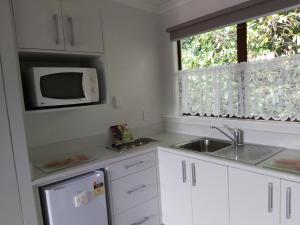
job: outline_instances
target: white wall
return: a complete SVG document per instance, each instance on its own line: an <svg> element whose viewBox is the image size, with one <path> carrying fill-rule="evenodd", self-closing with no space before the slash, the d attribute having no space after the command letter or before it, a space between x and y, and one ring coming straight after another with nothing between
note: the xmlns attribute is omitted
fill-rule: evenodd
<svg viewBox="0 0 300 225"><path fill-rule="evenodd" d="M109 100L111 96L116 96L120 99L121 105L121 109L113 109L109 101L108 105L92 106L88 108L71 111L29 115L25 116L26 131L29 146L34 146L100 134L108 131L110 125L118 123L127 122L132 128L145 126L161 122L162 113L161 108L161 79L159 73L158 44L158 20L157 15L140 10L131 8L108 0L104 0L102 9L103 15L106 77ZM148 121L143 121L142 112L144 109L148 115Z"/></svg>

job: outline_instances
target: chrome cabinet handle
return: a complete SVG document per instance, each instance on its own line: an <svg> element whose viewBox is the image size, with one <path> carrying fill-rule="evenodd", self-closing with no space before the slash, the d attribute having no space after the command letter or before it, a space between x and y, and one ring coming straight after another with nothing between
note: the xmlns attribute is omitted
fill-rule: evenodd
<svg viewBox="0 0 300 225"><path fill-rule="evenodd" d="M273 183L269 183L268 186L268 212L271 213L273 212Z"/></svg>
<svg viewBox="0 0 300 225"><path fill-rule="evenodd" d="M147 185L142 185L134 189L127 192L129 195L133 193L143 189L147 187Z"/></svg>
<svg viewBox="0 0 300 225"><path fill-rule="evenodd" d="M196 180L196 172L195 163L193 163L191 164L192 170L192 185L195 186L196 186L197 181Z"/></svg>
<svg viewBox="0 0 300 225"><path fill-rule="evenodd" d="M54 14L53 17L53 19L55 27L56 38L55 42L58 46L60 44L59 29L58 15L56 14Z"/></svg>
<svg viewBox="0 0 300 225"><path fill-rule="evenodd" d="M126 169L130 169L130 168L138 166L145 163L146 162L142 160L142 161L137 162L133 164L125 166Z"/></svg>
<svg viewBox="0 0 300 225"><path fill-rule="evenodd" d="M292 191L290 187L289 186L286 190L286 219L291 219L291 199Z"/></svg>
<svg viewBox="0 0 300 225"><path fill-rule="evenodd" d="M186 183L186 177L187 179L186 174L186 162L184 159L182 162L182 175L183 183Z"/></svg>
<svg viewBox="0 0 300 225"><path fill-rule="evenodd" d="M72 47L73 46L75 45L75 38L74 29L73 18L72 17L68 17L68 19L67 19L69 23L70 27L71 37L70 43Z"/></svg>
<svg viewBox="0 0 300 225"><path fill-rule="evenodd" d="M131 224L132 225L140 225L148 221L149 219L149 217L144 217L142 220Z"/></svg>

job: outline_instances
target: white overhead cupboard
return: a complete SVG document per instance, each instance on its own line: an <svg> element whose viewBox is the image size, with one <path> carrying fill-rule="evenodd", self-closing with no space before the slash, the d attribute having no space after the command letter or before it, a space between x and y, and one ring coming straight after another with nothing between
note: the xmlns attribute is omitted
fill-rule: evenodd
<svg viewBox="0 0 300 225"><path fill-rule="evenodd" d="M6 104L2 74L1 61L0 62L0 181L1 179L0 186L0 224L7 225L13 224L14 225L23 225L21 206L19 195L17 179L16 175L14 158L13 153L10 134L8 118Z"/></svg>
<svg viewBox="0 0 300 225"><path fill-rule="evenodd" d="M86 1L77 0L13 0L13 8L16 30L18 49L25 49L56 50L71 52L94 52L103 53L103 36L102 29L101 8L99 0L84 0Z"/></svg>

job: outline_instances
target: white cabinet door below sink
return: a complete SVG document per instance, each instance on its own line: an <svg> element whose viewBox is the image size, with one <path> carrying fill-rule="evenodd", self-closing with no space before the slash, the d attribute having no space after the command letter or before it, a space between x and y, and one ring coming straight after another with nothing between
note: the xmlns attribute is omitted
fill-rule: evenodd
<svg viewBox="0 0 300 225"><path fill-rule="evenodd" d="M299 225L300 223L300 185L299 183L282 180L281 183L281 225Z"/></svg>
<svg viewBox="0 0 300 225"><path fill-rule="evenodd" d="M161 197L162 217L162 221L164 225L192 225L192 216L191 193L191 183L190 168L189 159L185 157L170 153L159 151L159 169L160 177ZM185 174L184 171L185 167L186 169Z"/></svg>
<svg viewBox="0 0 300 225"><path fill-rule="evenodd" d="M275 178L241 170L237 169L229 168L229 197L230 219L230 225L280 225L280 179Z"/></svg>
<svg viewBox="0 0 300 225"><path fill-rule="evenodd" d="M194 182L192 182L192 197L193 219L193 225L229 225L228 193L228 174L227 167L211 163L198 160L191 160L192 171L193 170L192 174L194 178Z"/></svg>

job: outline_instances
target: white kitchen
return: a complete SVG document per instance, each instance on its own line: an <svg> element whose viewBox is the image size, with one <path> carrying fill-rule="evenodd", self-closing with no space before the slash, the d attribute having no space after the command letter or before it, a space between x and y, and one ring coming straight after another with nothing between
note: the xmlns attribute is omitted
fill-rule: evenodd
<svg viewBox="0 0 300 225"><path fill-rule="evenodd" d="M294 0L102 0L0 0L0 225L300 225L300 0Z"/></svg>

